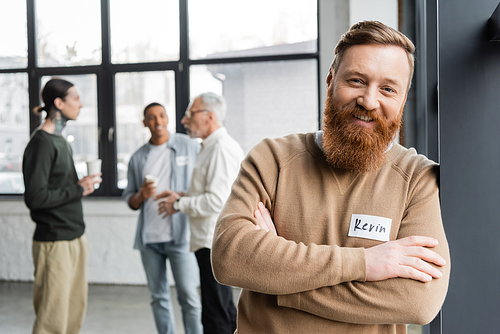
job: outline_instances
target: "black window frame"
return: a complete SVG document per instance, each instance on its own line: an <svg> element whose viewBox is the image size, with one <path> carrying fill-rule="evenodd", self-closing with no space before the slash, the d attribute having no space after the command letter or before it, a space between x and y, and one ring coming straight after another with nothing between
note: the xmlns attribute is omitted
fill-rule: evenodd
<svg viewBox="0 0 500 334"><path fill-rule="evenodd" d="M317 11L317 27L318 35L316 52L278 55L200 59L189 59L188 6L188 0L179 0L180 52L178 61L149 62L118 64L111 63L110 18L110 0L100 0L101 19L102 59L101 65L45 67L38 67L37 62L36 33L36 0L26 0L27 8L28 68L0 69L0 74L11 73L28 73L29 113L29 128L30 135L41 123L41 118L30 111L40 104L41 77L46 76L94 74L97 79L97 108L98 140L98 153L102 161L103 183L91 196L96 197L120 197L123 191L117 187L117 171L116 125L115 77L116 73L129 72L174 71L175 75L176 121L176 132L185 133L185 129L180 122L190 99L190 66L195 65L280 61L309 59L316 60L318 74L320 65L319 58L319 0L316 1ZM23 194L0 194L0 198L11 197L19 197ZM318 107L318 128L321 122L320 111ZM318 87L320 87L321 76L318 75ZM320 93L318 89L318 106L320 105Z"/></svg>

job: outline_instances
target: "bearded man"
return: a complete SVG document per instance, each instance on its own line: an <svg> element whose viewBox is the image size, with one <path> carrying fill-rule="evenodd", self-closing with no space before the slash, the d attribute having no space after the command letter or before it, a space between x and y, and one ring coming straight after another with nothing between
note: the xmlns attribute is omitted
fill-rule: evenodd
<svg viewBox="0 0 500 334"><path fill-rule="evenodd" d="M324 114L323 131L265 140L252 149L242 164L230 196L217 222L212 250L212 263L215 276L222 284L243 287L238 307L238 333L406 333L406 324L426 324L435 317L445 299L450 273L449 252L440 213L437 164L394 141L401 124L403 110L413 73L414 45L405 35L376 21L365 21L354 25L341 39L335 50L335 57L327 78L328 92Z"/></svg>

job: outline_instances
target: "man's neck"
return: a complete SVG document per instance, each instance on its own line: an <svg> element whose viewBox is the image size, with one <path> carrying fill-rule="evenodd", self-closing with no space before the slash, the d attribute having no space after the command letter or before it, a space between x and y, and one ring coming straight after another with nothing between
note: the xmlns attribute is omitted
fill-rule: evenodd
<svg viewBox="0 0 500 334"><path fill-rule="evenodd" d="M48 133L60 136L62 132L65 127L67 122L69 119L65 116L63 115L61 111L57 110L56 111L52 111L49 116L46 117L40 128L41 129Z"/></svg>
<svg viewBox="0 0 500 334"><path fill-rule="evenodd" d="M54 123L46 119L40 126L40 129L50 134L54 134L55 127Z"/></svg>
<svg viewBox="0 0 500 334"><path fill-rule="evenodd" d="M221 128L222 126L218 124L217 124L210 126L207 132L206 136L200 139L205 140L207 138L213 133L217 130Z"/></svg>
<svg viewBox="0 0 500 334"><path fill-rule="evenodd" d="M156 145L161 145L167 142L169 138L169 134L167 134L167 135L159 137L151 137L150 142L151 144Z"/></svg>

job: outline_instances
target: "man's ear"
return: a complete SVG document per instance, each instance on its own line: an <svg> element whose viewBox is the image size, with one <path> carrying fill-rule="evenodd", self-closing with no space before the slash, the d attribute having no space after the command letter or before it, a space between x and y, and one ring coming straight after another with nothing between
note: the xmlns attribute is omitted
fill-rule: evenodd
<svg viewBox="0 0 500 334"><path fill-rule="evenodd" d="M333 75L332 68L330 67L326 80L327 87L331 85L330 84L333 78Z"/></svg>
<svg viewBox="0 0 500 334"><path fill-rule="evenodd" d="M222 124L218 119L216 115L213 111L211 111L207 113L208 118L207 123L208 123L210 127L216 126L222 126Z"/></svg>
<svg viewBox="0 0 500 334"><path fill-rule="evenodd" d="M207 114L208 117L210 121L216 121L217 119L215 113L213 111L209 111Z"/></svg>
<svg viewBox="0 0 500 334"><path fill-rule="evenodd" d="M406 103L408 95L408 91L407 91L404 98L403 105L403 107Z"/></svg>
<svg viewBox="0 0 500 334"><path fill-rule="evenodd" d="M55 100L54 98L54 105L58 110L62 110L64 103L63 99L59 97L58 96Z"/></svg>
<svg viewBox="0 0 500 334"><path fill-rule="evenodd" d="M400 114L402 114L404 112L404 108L407 100L408 92L406 92L402 105L400 110Z"/></svg>

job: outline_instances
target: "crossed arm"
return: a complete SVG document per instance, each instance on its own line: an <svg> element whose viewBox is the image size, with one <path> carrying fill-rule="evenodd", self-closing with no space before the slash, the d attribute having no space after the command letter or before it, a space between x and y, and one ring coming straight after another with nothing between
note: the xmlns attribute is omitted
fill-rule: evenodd
<svg viewBox="0 0 500 334"><path fill-rule="evenodd" d="M220 248L214 248L214 271L221 282L268 294L277 294L277 305L303 311L330 320L360 324L374 324L403 323L426 324L432 320L439 310L446 294L449 272L449 267L443 257L428 248L440 248L438 253L445 253L446 245L439 245L436 239L422 236L411 236L363 249L366 268L366 279L347 276L330 281L324 281L324 272L329 272L329 267L335 267L337 272L342 272L336 264L354 259L349 249L342 249L348 252L337 257L334 251L327 256L328 260L323 263L325 256L317 255L325 252L321 245L306 245L285 240L277 235L270 214L260 203L259 208L254 212L257 224L253 227L254 233L265 234L251 237L251 230L245 231L246 238L261 239L252 241L254 252L249 256L235 256L245 261L242 272L232 277L221 275L219 257ZM239 237L234 244L226 244L222 246L229 252L244 252L245 246L238 250ZM296 258L296 269L287 265L291 263L291 258ZM260 273L254 277L254 269ZM314 266L309 264L318 259ZM267 247L274 240L274 246ZM436 266L444 266L440 271ZM324 269L314 271L318 267ZM226 229L227 234L233 234Z"/></svg>
<svg viewBox="0 0 500 334"><path fill-rule="evenodd" d="M445 258L425 247L433 248L438 245L438 240L429 237L419 236L413 236L388 242L369 248L365 248L366 270L366 281L379 281L397 277L412 279L423 282L428 282L435 278L442 278L442 272L429 263L433 263L438 266L442 266L446 264ZM258 208L253 212L256 219L256 229L261 229L274 235L277 236L277 232L269 212L262 202L258 202Z"/></svg>
<svg viewBox="0 0 500 334"><path fill-rule="evenodd" d="M432 320L439 309L421 299L419 304L417 299L413 301L413 312L402 311L397 313L392 309L387 307L387 301L371 295L370 291L384 291L389 296L397 295L402 287L397 280L388 280L396 277L414 280L406 282L415 285L419 282L430 282L433 278L438 279L443 276L442 272L429 263L433 263L437 266L443 266L447 263L443 257L429 249L438 246L438 240L429 237L417 236L412 236L388 242L369 248L365 248L366 268L366 282L349 282L337 285L291 294L277 296L278 305L304 311L327 319L361 324L388 323L402 323L427 324ZM263 230L277 237L277 232L269 212L261 201L258 206L254 213L257 222L255 228L259 230ZM379 313L385 314L381 318ZM358 311L353 313L352 308Z"/></svg>
<svg viewBox="0 0 500 334"><path fill-rule="evenodd" d="M438 268L446 265L445 259L440 255L429 248L439 247L438 240L429 237L419 236L409 236L365 249L366 273L366 282L353 281L306 291L288 294L278 295L277 300L279 306L292 308L307 312L326 319L361 324L409 323L420 324L428 324L438 312L444 298L447 285L447 278L449 274L449 266L445 269L446 277L437 289L435 283L427 287L421 284L443 277L443 273ZM254 212L256 220L255 230L265 230L272 237L278 237L277 232L269 212L261 201ZM425 295L431 291L432 298L415 298L412 294L419 290ZM432 293L433 289L438 293Z"/></svg>

